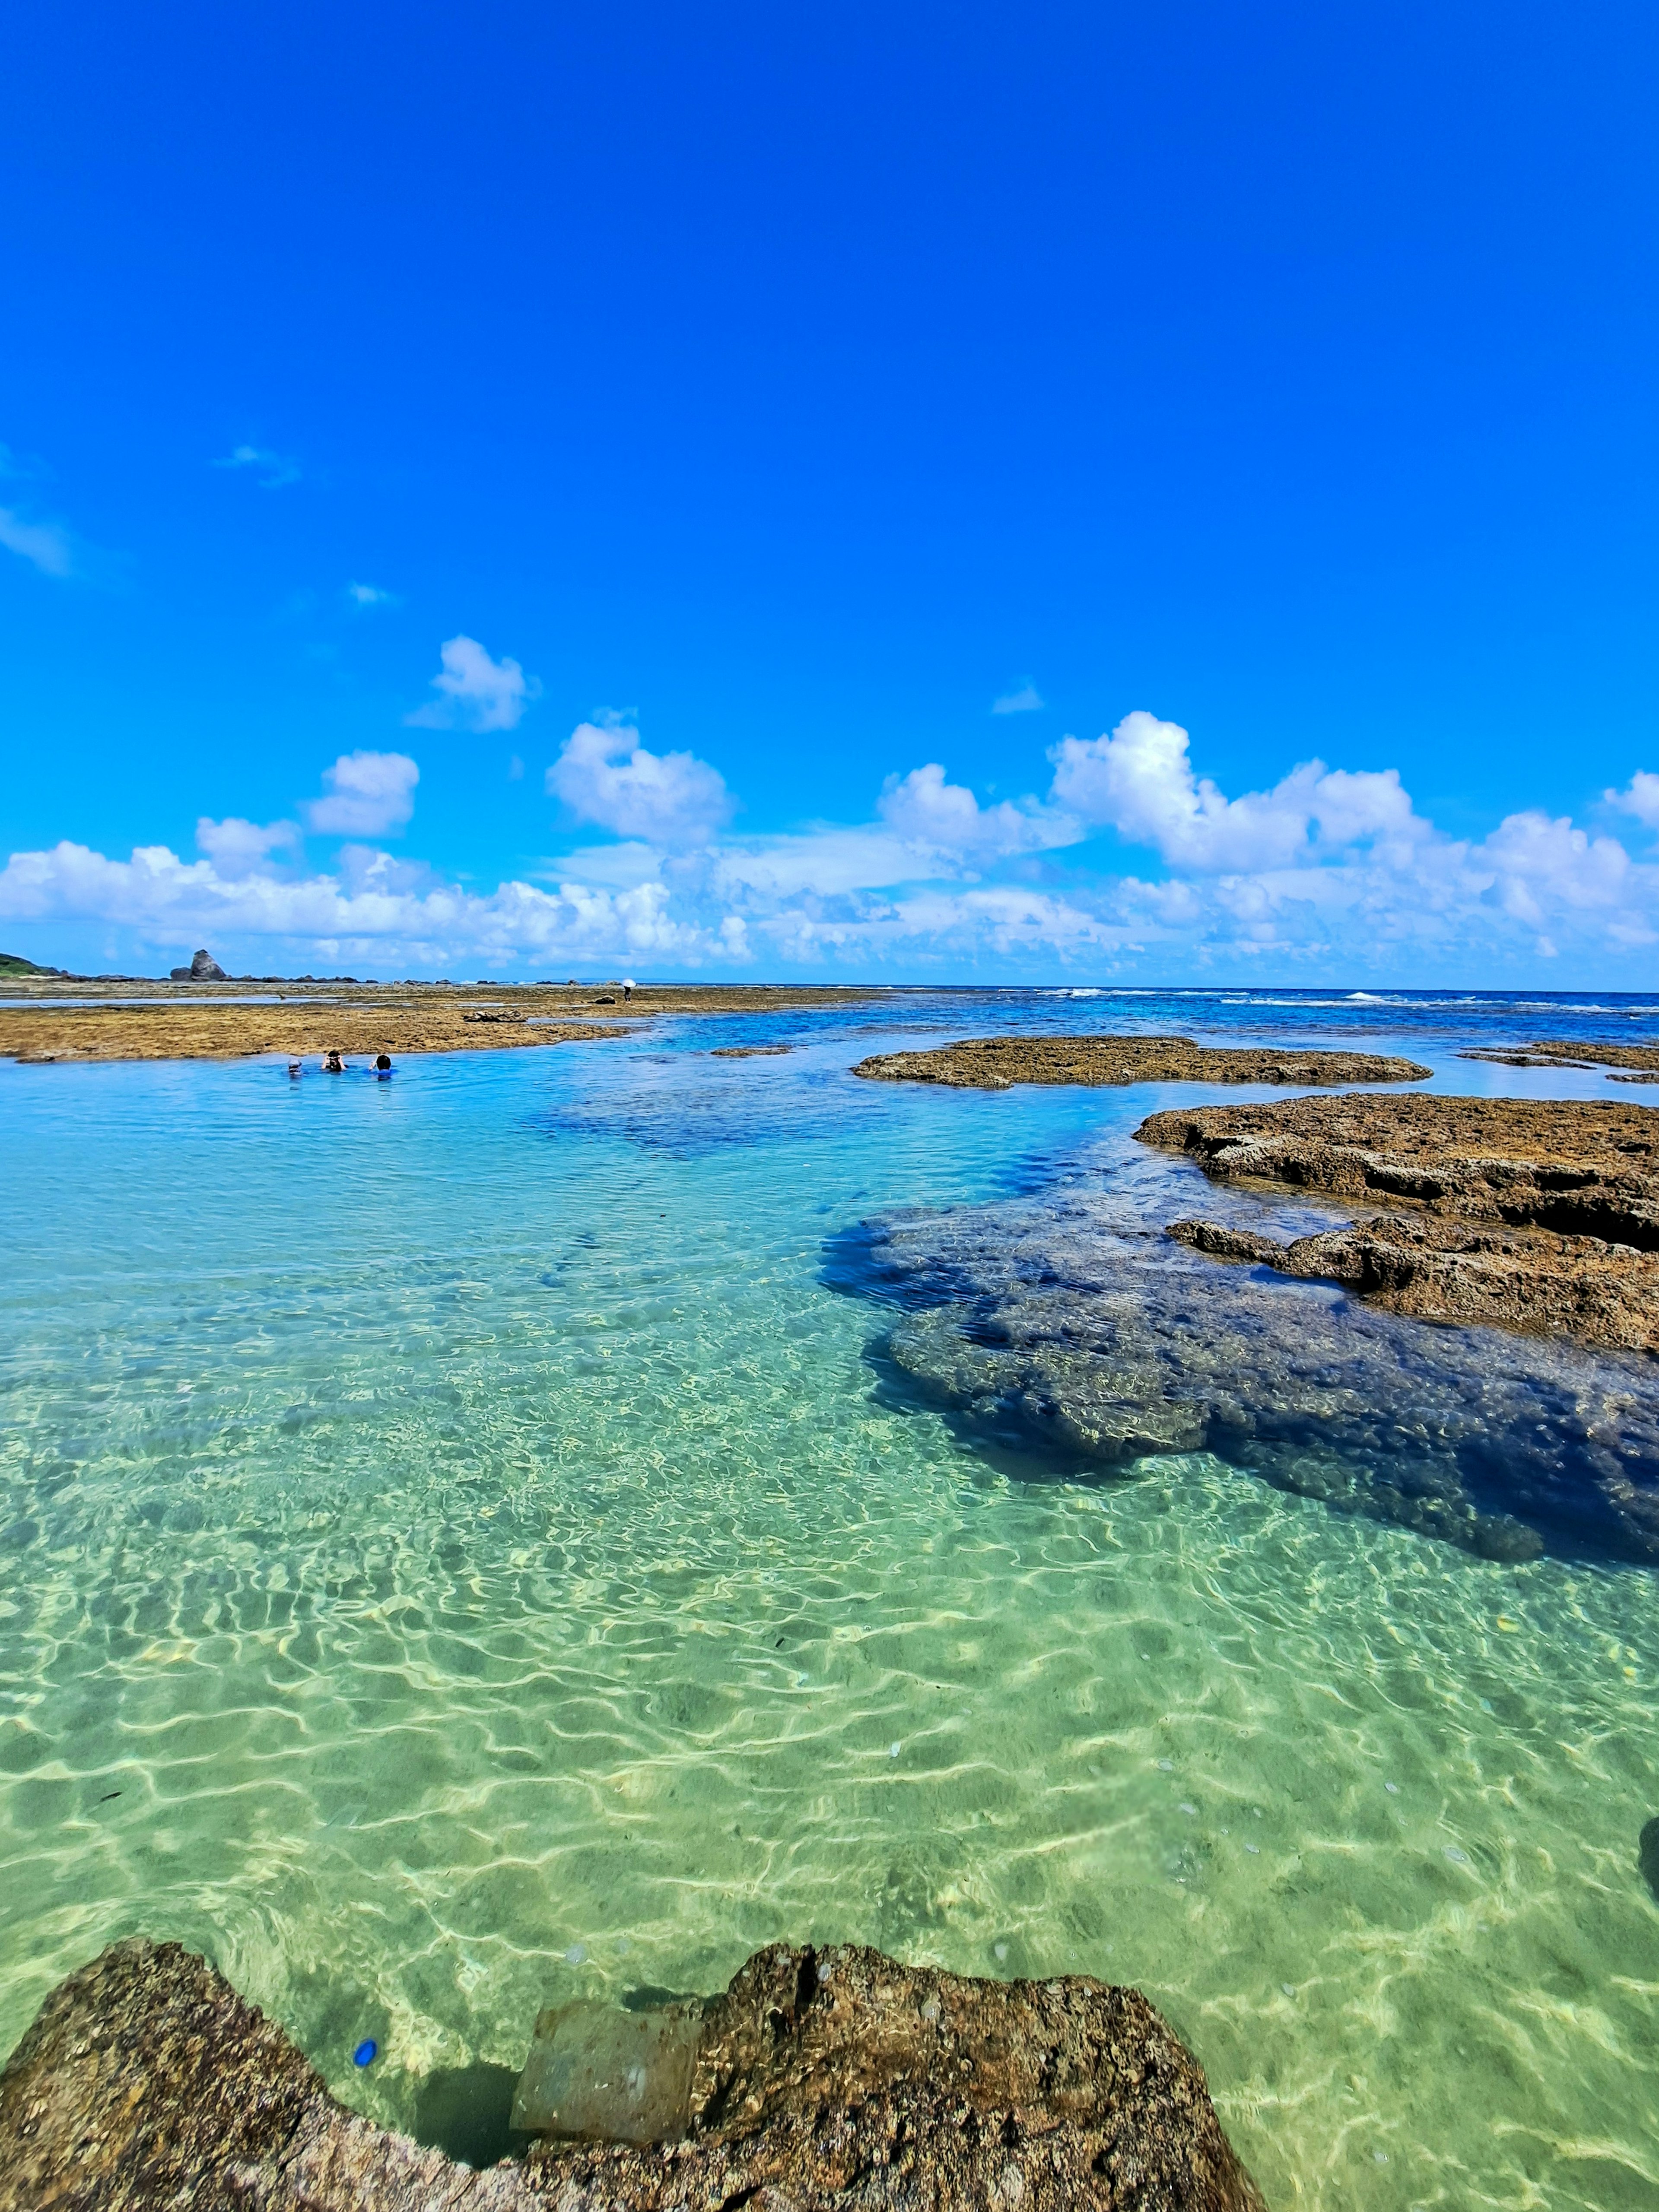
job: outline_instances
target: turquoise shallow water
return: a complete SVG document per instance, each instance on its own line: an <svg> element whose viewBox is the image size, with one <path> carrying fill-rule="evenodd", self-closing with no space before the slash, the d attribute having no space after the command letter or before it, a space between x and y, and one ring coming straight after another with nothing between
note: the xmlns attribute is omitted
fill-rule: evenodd
<svg viewBox="0 0 1659 2212"><path fill-rule="evenodd" d="M887 1040L848 1022L781 1021L804 1045L787 1060L709 1060L729 1026L612 1045L408 1062L392 1081L288 1079L272 1066L0 1069L7 1265L0 1294L0 2049L15 2041L51 1983L114 1936L139 1929L204 1948L364 2107L406 2124L422 2075L479 2057L518 2064L538 2006L565 1995L715 1988L765 1940L860 1940L974 1973L1091 1972L1146 1987L1200 2053L1230 2130L1275 2204L1637 2207L1659 2193L1659 1909L1636 1873L1636 1835L1659 1805L1659 1576L1589 1557L1499 1565L1281 1492L1204 1455L1150 1460L1129 1481L1028 1480L887 1394L867 1351L890 1318L824 1279L836 1233L892 1207L962 1206L1059 1182L1174 1092L939 1094L852 1083L848 1064ZM1540 1087L1534 1073L1455 1062L1449 1045L1488 1014L1410 1007L1362 1018L1427 1053L1441 1088ZM1215 1024L1346 1025L1355 1014L1212 1009ZM999 1019L1090 1018L1097 1006L1019 1001ZM366 2077L349 2060L365 2033L386 2053ZM1568 1074L1541 1086L1636 1097Z"/></svg>

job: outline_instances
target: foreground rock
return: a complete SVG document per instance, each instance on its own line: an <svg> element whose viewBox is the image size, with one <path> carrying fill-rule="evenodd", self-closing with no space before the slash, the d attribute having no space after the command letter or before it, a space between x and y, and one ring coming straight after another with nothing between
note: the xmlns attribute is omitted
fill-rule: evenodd
<svg viewBox="0 0 1659 2212"><path fill-rule="evenodd" d="M871 1950L774 1948L756 1954L708 2010L683 2141L662 2146L540 2143L524 2160L476 2173L342 2108L306 2058L210 1967L177 1945L117 1944L52 1992L0 2079L0 2212L120 2212L167 2204L185 2212L511 2212L548 2201L569 2212L696 2212L753 2201L769 2212L860 2207L888 2212L1093 2208L1108 2212L1260 2212L1261 2199L1222 2134L1199 2069L1142 1996L1077 1977L1048 1983L987 1984L898 1966Z"/></svg>
<svg viewBox="0 0 1659 2212"><path fill-rule="evenodd" d="M1135 1133L1144 1142L1188 1155L1217 1181L1272 1182L1343 1200L1406 1201L1411 1212L1377 1215L1288 1243L1199 1218L1176 1222L1170 1233L1212 1256L1256 1261L1296 1275L1337 1279L1388 1310L1422 1319L1491 1323L1623 1349L1659 1352L1659 1117L1642 1106L1601 1103L1451 1098L1418 1094L1395 1097L1352 1097L1181 1110L1152 1115Z"/></svg>
<svg viewBox="0 0 1659 2212"><path fill-rule="evenodd" d="M1004 1089L1018 1084L1109 1085L1180 1081L1289 1085L1407 1082L1425 1079L1431 1071L1407 1060L1357 1053L1288 1050L1279 1048L1211 1048L1180 1036L1038 1036L970 1039L935 1049L874 1056L855 1066L852 1073L869 1079L920 1082L957 1087Z"/></svg>

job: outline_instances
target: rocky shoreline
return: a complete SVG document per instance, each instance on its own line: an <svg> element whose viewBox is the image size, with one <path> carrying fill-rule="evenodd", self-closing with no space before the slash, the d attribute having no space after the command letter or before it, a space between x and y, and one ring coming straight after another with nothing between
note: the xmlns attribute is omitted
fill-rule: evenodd
<svg viewBox="0 0 1659 2212"><path fill-rule="evenodd" d="M679 2139L658 2142L538 2140L520 2157L476 2171L344 2108L291 2042L207 1964L177 1944L117 1943L53 1990L0 2076L0 2212L132 2212L164 2204L209 2212L511 2212L551 2203L562 2212L692 2212L752 2202L774 2212L1262 2212L1262 2199L1221 2131L1200 2069L1144 1996L1084 1978L997 1984L902 1966L867 1948L773 1947L755 1954L704 2012Z"/></svg>
<svg viewBox="0 0 1659 2212"><path fill-rule="evenodd" d="M1619 1103L1458 1098L1421 1094L1352 1096L1175 1110L1151 1115L1135 1133L1142 1142L1193 1158L1213 1181L1289 1186L1302 1193L1390 1208L1285 1243L1237 1224L1186 1218L1170 1224L1170 1235L1213 1257L1265 1264L1287 1274L1338 1281L1384 1309L1418 1319L1486 1323L1616 1349L1659 1352L1659 1121L1648 1108Z"/></svg>
<svg viewBox="0 0 1659 2212"><path fill-rule="evenodd" d="M622 986L369 984L351 982L281 984L259 1004L238 1003L249 984L84 984L74 982L30 986L22 994L38 1001L69 998L71 1004L39 1003L0 1008L0 1056L30 1064L167 1059L231 1059L276 1053L307 1058L332 1050L351 1056L529 1048L628 1034L625 1026L669 1015L760 1014L869 1003L872 992L834 988L635 986L626 998Z"/></svg>
<svg viewBox="0 0 1659 2212"><path fill-rule="evenodd" d="M1431 1070L1404 1058L1348 1052L1264 1047L1207 1048L1182 1036L1036 1035L963 1040L939 1048L873 1056L858 1064L851 1073L867 1079L1001 1090L1018 1085L1126 1085L1140 1083L1188 1081L1234 1084L1333 1086L1351 1083L1403 1083L1424 1079Z"/></svg>

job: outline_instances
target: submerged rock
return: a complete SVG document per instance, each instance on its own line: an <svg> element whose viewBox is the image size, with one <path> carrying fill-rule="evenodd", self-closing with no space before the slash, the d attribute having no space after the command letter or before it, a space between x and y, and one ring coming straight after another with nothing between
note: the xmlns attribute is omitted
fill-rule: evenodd
<svg viewBox="0 0 1659 2212"><path fill-rule="evenodd" d="M703 2008L699 2003L682 2003L630 2013L596 2000L577 2000L538 2016L528 2057L513 2100L512 2125L532 2133L646 2143L679 2140L690 2124L693 2071L703 2029Z"/></svg>
<svg viewBox="0 0 1659 2212"><path fill-rule="evenodd" d="M1101 1188L891 1219L869 1229L842 1285L908 1308L878 1347L893 1388L944 1411L972 1442L1018 1455L1020 1472L1087 1478L1127 1472L1147 1455L1209 1451L1278 1486L1498 1558L1530 1558L1547 1547L1659 1562L1659 1392L1650 1361L1486 1328L1431 1327L1356 1302L1329 1284L1287 1280L1254 1267L1219 1267L1169 1237L1163 1226L1195 1179L1153 1157ZM1228 1218L1201 1226L1209 1247L1246 1260L1290 1249L1265 1232L1341 1233L1315 1211L1218 1191Z"/></svg>
<svg viewBox="0 0 1659 2212"><path fill-rule="evenodd" d="M669 2146L538 2142L524 2159L476 2172L342 2107L295 2046L205 1963L175 1944L117 1944L53 1990L0 2078L0 2212L135 2212L160 2205L279 2212L509 2212L550 2203L563 2212L695 2212L754 2200L779 2212L963 2212L994 2206L1017 2212L1261 2212L1261 2199L1220 2130L1200 2070L1144 1996L1082 1978L1000 1984L902 1966L869 1949L772 1948L756 1954L704 2012L684 2140Z"/></svg>
<svg viewBox="0 0 1659 2212"><path fill-rule="evenodd" d="M874 1056L854 1066L853 1074L870 1079L997 1089L1018 1084L1114 1086L1140 1083L1184 1081L1288 1085L1407 1082L1425 1079L1431 1070L1405 1059L1348 1052L1261 1047L1206 1048L1182 1036L1023 1035L965 1040L938 1048Z"/></svg>
<svg viewBox="0 0 1659 2212"><path fill-rule="evenodd" d="M1638 1839L1638 1868L1656 1900L1659 1902L1659 1815L1644 1823Z"/></svg>
<svg viewBox="0 0 1659 2212"><path fill-rule="evenodd" d="M1628 1350L1659 1352L1659 1118L1644 1107L1607 1103L1457 1098L1418 1094L1389 1097L1350 1096L1167 1112L1150 1116L1135 1133L1146 1143L1188 1154L1214 1180L1274 1182L1342 1199L1403 1203L1413 1211L1372 1218L1285 1247L1263 1237L1240 1239L1210 1222L1182 1220L1171 1231L1214 1257L1246 1258L1297 1275L1332 1277L1389 1310L1427 1320L1485 1322Z"/></svg>

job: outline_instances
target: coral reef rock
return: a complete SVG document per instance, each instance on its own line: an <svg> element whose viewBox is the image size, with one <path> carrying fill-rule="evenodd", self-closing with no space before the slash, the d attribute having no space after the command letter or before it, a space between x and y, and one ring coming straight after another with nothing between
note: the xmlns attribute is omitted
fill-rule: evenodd
<svg viewBox="0 0 1659 2212"><path fill-rule="evenodd" d="M1324 1196L1408 1206L1285 1245L1200 1219L1178 1221L1170 1232L1204 1253L1343 1282L1372 1302L1419 1319L1489 1323L1626 1350L1659 1352L1659 1119L1648 1108L1621 1103L1360 1095L1168 1112L1151 1115L1135 1133L1145 1143L1187 1154L1216 1181L1279 1183Z"/></svg>
<svg viewBox="0 0 1659 2212"><path fill-rule="evenodd" d="M562 2212L685 2212L751 2203L764 2212L1261 2212L1261 2197L1222 2134L1200 2069L1143 1996L1084 1978L1001 1984L904 1967L866 1948L765 1949L705 2009L683 2139L660 2145L539 2141L523 2157L476 2172L342 2107L301 2054L204 1962L174 1944L117 1943L53 1991L0 2077L0 2212L133 2212L164 2205L190 2212L515 2212L545 2203Z"/></svg>
<svg viewBox="0 0 1659 2212"><path fill-rule="evenodd" d="M1541 1040L1509 1048L1472 1048L1459 1054L1462 1059L1522 1066L1602 1067L1640 1072L1611 1076L1609 1079L1623 1081L1659 1080L1659 1046L1565 1040Z"/></svg>
<svg viewBox="0 0 1659 2212"><path fill-rule="evenodd" d="M1097 1480L1129 1474L1147 1456L1210 1453L1281 1488L1499 1559L1527 1559L1547 1548L1659 1562L1659 1392L1650 1358L1486 1327L1431 1327L1358 1300L1329 1282L1291 1279L1256 1267L1222 1266L1167 1233L1205 1185L1186 1162L1142 1152L1060 1188L979 1206L894 1215L842 1233L826 1250L825 1281L901 1311L870 1353L893 1397L941 1411L962 1436L1027 1480ZM1246 1260L1344 1232L1334 1210L1223 1185L1208 1193L1219 1219L1204 1226L1212 1248Z"/></svg>
<svg viewBox="0 0 1659 2212"><path fill-rule="evenodd" d="M932 1050L878 1055L857 1064L852 1073L869 1079L918 1082L957 1087L1005 1089L1016 1085L1122 1085L1158 1082L1200 1082L1273 1085L1336 1085L1349 1083L1401 1083L1423 1079L1431 1071L1408 1060L1343 1051L1304 1050L1279 1047L1213 1048L1179 1036L1033 1035L966 1040Z"/></svg>

